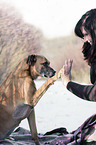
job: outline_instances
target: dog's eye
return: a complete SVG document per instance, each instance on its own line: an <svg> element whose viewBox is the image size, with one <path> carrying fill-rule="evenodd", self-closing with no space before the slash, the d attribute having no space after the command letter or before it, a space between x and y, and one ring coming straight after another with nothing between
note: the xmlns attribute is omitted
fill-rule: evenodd
<svg viewBox="0 0 96 145"><path fill-rule="evenodd" d="M47 66L50 64L48 62L44 62L43 64L42 62L42 65Z"/></svg>

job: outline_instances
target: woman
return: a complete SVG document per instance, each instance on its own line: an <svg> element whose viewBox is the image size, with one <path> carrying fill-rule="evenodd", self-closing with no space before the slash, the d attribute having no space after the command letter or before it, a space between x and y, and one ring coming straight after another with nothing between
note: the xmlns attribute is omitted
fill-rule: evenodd
<svg viewBox="0 0 96 145"><path fill-rule="evenodd" d="M84 40L84 43L82 52L84 56L84 58L88 63L89 66L90 64L90 79L92 84L90 85L81 85L77 83L71 81L70 76L71 74L72 60L65 61L65 63L63 67L63 72L61 77L64 85L68 88L67 89L79 97L86 100L92 101L96 101L96 9L92 9L84 14L78 22L75 28L75 34L79 37Z"/></svg>

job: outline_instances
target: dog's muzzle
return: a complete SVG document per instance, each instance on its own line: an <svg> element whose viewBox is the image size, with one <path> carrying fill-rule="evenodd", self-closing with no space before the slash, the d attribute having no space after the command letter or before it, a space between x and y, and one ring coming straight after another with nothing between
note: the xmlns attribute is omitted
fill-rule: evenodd
<svg viewBox="0 0 96 145"><path fill-rule="evenodd" d="M46 73L45 77L49 77L50 78L54 76L56 72L57 71L53 70L52 71L48 73L48 76Z"/></svg>
<svg viewBox="0 0 96 145"><path fill-rule="evenodd" d="M45 67L41 69L40 75L43 77L51 78L51 77L55 75L56 71L50 67Z"/></svg>

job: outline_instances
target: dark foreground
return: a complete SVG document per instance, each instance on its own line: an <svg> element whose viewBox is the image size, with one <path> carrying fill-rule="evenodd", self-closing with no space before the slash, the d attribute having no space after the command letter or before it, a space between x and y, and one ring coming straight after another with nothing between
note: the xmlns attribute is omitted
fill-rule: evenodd
<svg viewBox="0 0 96 145"><path fill-rule="evenodd" d="M54 133L50 135L46 135L40 134L39 135L38 134L41 145L67 145L65 144L70 145L96 145L96 142L92 141L93 142L81 142L80 139L77 139L78 143L77 143L74 141L73 141L69 143L66 142L66 136L65 138L63 133L59 134L61 133ZM16 131L11 134L10 137L1 142L0 143L0 144L5 145L34 145L34 143L31 137L31 135L29 131L19 127ZM70 135L69 133L69 137L70 139ZM57 129L56 129L56 130L60 131ZM62 129L63 131L63 128Z"/></svg>
<svg viewBox="0 0 96 145"><path fill-rule="evenodd" d="M91 134L93 134L96 129L96 114L93 115L86 120L85 121L81 126L76 129L76 130L69 133L66 128L58 128L51 131L47 132L44 134L39 134L38 137L39 135L39 140L42 145L95 145L96 143L95 141L89 142L87 142L88 136L89 138ZM24 129L19 127L20 128L18 128L9 136L10 137L4 140L5 141L0 141L0 144L5 145L33 145L34 143L31 137L30 131Z"/></svg>

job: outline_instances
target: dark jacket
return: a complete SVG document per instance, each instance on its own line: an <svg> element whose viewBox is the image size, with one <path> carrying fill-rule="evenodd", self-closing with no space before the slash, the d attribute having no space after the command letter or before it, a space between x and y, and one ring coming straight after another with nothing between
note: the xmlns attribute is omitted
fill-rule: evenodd
<svg viewBox="0 0 96 145"><path fill-rule="evenodd" d="M67 85L67 89L73 93L77 96L83 99L91 101L96 101L96 83L95 83L91 85L83 85L73 82L70 81Z"/></svg>

